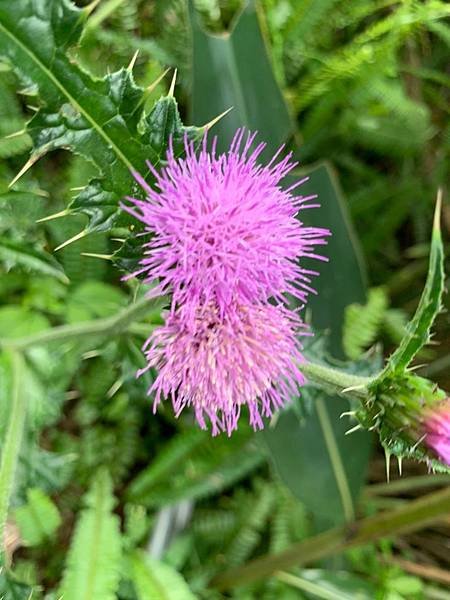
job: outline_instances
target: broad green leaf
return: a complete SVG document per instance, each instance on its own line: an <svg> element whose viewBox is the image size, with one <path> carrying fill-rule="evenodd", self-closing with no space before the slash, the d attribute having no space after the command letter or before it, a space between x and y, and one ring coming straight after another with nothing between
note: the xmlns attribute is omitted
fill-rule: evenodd
<svg viewBox="0 0 450 600"><path fill-rule="evenodd" d="M141 552L135 552L129 559L130 571L130 575L134 585L138 600L195 600L195 596L182 576L174 569L170 566L160 561L154 559Z"/></svg>
<svg viewBox="0 0 450 600"><path fill-rule="evenodd" d="M119 518L113 514L114 500L110 478L106 471L100 471L94 480L91 488L84 498L86 507L82 511L78 519L67 558L63 579L59 593L66 600L114 600L117 596L117 591L120 579L121 557L121 543L119 523Z"/></svg>
<svg viewBox="0 0 450 600"><path fill-rule="evenodd" d="M364 480L370 449L370 436L365 432L346 433L352 426L347 419L340 419L340 415L349 409L348 404L344 399L313 390L315 401L310 415L301 418L294 409L282 413L274 427L266 430L263 435L271 451L271 457L282 479L297 497L301 499L314 516L318 527L323 528L354 518L355 511L354 504ZM299 216L308 223L328 227L333 233L324 252L330 261L320 267L320 276L313 282L318 294L309 298L308 305L315 331L329 332L329 350L335 357L343 358L342 341L342 331L346 307L353 302L365 303L365 282L359 248L342 198L331 170L325 165L320 165L308 173L310 180L300 188L302 195L317 193L322 208L303 212Z"/></svg>
<svg viewBox="0 0 450 600"><path fill-rule="evenodd" d="M263 35L259 24L257 10L254 0L248 0L242 12L237 18L230 32L219 35L206 33L200 25L191 0L190 5L190 19L193 36L193 89L192 112L193 122L206 123L232 106L232 112L214 126L214 132L218 137L218 149L225 149L229 144L237 128L245 126L252 130L257 130L270 149L275 149L293 135L294 127L282 94L275 80Z"/></svg>
<svg viewBox="0 0 450 600"><path fill-rule="evenodd" d="M47 329L49 326L48 320L40 314L29 310L23 307L10 305L0 308L0 338L18 338L38 332Z"/></svg>
<svg viewBox="0 0 450 600"><path fill-rule="evenodd" d="M13 5L7 0L0 0L0 56L8 60L24 85L36 91L42 99L42 105L27 127L34 144L30 163L53 149L64 148L83 156L98 169L98 177L90 181L74 200L69 208L73 212L89 216L87 231L106 231L121 218L127 224L128 219L118 206L126 194L141 194L130 173L134 170L148 176L147 160L157 164L163 146L162 141L172 134L180 140L185 134L197 136L202 132L194 128L184 128L179 118L174 98L165 98L160 101L157 119L151 117L155 110L146 118L143 112L145 101L144 91L135 84L131 71L127 69L105 75L104 79L94 79L67 56L67 51L79 41L86 13L67 0L17 0Z"/></svg>
<svg viewBox="0 0 450 600"><path fill-rule="evenodd" d="M68 284L68 279L64 273L63 269L54 257L44 251L34 247L27 241L21 241L9 239L5 236L0 236L0 260L5 263L8 270L14 266L19 265L33 271L52 276Z"/></svg>
<svg viewBox="0 0 450 600"><path fill-rule="evenodd" d="M441 203L439 198L436 207L432 236L428 273L424 289L417 309L413 319L406 325L406 332L399 346L389 358L383 373L389 376L394 373L404 372L410 363L423 346L430 341L431 328L437 315L442 309L442 298L445 283L444 266L444 252L440 227L440 217Z"/></svg>
<svg viewBox="0 0 450 600"><path fill-rule="evenodd" d="M50 498L38 488L27 490L27 504L19 507L14 511L14 519L19 528L22 539L26 545L33 546L39 545L52 536L61 524L61 517L56 506Z"/></svg>

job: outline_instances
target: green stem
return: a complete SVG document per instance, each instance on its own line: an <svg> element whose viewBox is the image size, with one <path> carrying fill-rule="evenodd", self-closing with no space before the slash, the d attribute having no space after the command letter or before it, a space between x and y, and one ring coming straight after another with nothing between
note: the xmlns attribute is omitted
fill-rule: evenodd
<svg viewBox="0 0 450 600"><path fill-rule="evenodd" d="M21 388L21 384L23 373L23 357L19 352L10 351L10 359L12 370L12 383L11 406L9 416L9 420L3 445L0 466L0 567L5 566L5 557L4 540L5 528L8 512L10 497L13 486L15 473L18 461L25 424L26 406L25 398Z"/></svg>
<svg viewBox="0 0 450 600"><path fill-rule="evenodd" d="M87 336L100 335L104 336L113 335L125 330L132 325L132 323L148 314L150 310L155 313L152 320L157 323L160 318L160 310L165 301L163 298L155 298L151 299L144 297L134 304L123 310L114 316L96 320L79 323L72 325L65 325L46 330L26 337L15 339L0 340L0 346L17 350L27 350L33 347L55 342L66 342L82 338Z"/></svg>
<svg viewBox="0 0 450 600"><path fill-rule="evenodd" d="M365 400L368 396L368 392L367 388L374 378L370 377L364 377L353 375L343 371L320 364L310 362L300 365L301 370L309 382L319 385L323 389L332 394L337 394L348 398L350 396Z"/></svg>
<svg viewBox="0 0 450 600"><path fill-rule="evenodd" d="M344 551L350 548L366 544L385 537L420 529L434 522L447 515L450 510L450 486L443 490L427 495L409 503L404 507L362 519L351 524L332 529L301 542L292 545L282 552L275 554L263 556L241 567L228 570L213 579L212 586L220 590L228 589L272 576L275 572L307 564Z"/></svg>

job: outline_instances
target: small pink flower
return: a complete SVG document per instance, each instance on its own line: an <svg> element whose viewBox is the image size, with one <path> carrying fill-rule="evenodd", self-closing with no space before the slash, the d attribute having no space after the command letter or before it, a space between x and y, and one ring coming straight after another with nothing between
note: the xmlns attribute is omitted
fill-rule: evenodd
<svg viewBox="0 0 450 600"><path fill-rule="evenodd" d="M447 399L428 415L424 422L424 426L426 435L424 441L427 446L435 452L441 461L450 466L450 399Z"/></svg>
<svg viewBox="0 0 450 600"><path fill-rule="evenodd" d="M242 406L247 405L250 423L255 430L263 428L262 416L268 417L299 394L299 389L305 380L299 369L304 360L300 352L300 345L296 336L306 328L300 321L296 314L282 307L269 305L263 306L240 305L235 307L225 317L221 316L218 306L210 302L206 307L198 308L194 320L186 320L183 308L168 316L165 325L156 329L144 347L148 365L142 372L153 366L157 369L157 378L148 392L155 392L154 409L155 412L163 396L171 399L177 417L186 406L192 406L197 420L202 428L206 428L205 417L211 422L213 435L225 430L230 435L237 425Z"/></svg>

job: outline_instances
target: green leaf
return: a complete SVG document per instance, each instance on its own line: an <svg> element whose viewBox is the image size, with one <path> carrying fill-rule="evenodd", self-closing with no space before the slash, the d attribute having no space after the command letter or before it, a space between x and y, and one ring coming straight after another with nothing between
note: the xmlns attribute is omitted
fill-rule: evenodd
<svg viewBox="0 0 450 600"><path fill-rule="evenodd" d="M215 494L232 485L247 475L263 462L265 457L256 444L251 440L252 434L249 428L242 425L230 440L222 435L212 439L207 432L196 430L180 434L161 448L155 461L138 475L130 484L127 495L133 501L152 506L160 506L182 500L200 498Z"/></svg>
<svg viewBox="0 0 450 600"><path fill-rule="evenodd" d="M116 287L99 281L87 281L74 289L69 298L67 305L67 320L70 324L97 318L102 318L115 315L120 309L125 307L127 303L127 298L123 291Z"/></svg>
<svg viewBox="0 0 450 600"><path fill-rule="evenodd" d="M444 268L444 251L440 228L440 217L441 203L439 197L436 206L432 236L427 280L417 309L413 319L406 325L406 333L397 349L389 358L383 373L382 377L404 372L417 353L430 341L431 328L437 315L442 309L442 297L444 290L445 279Z"/></svg>
<svg viewBox="0 0 450 600"><path fill-rule="evenodd" d="M346 356L353 360L359 359L363 352L375 341L386 314L388 299L384 288L373 288L369 290L366 304L353 303L346 307L344 322L343 337L343 345Z"/></svg>
<svg viewBox="0 0 450 600"><path fill-rule="evenodd" d="M271 452L272 459L282 479L315 517L316 526L320 529L354 518L354 505L364 481L369 456L371 440L367 433L354 432L351 436L345 433L353 426L339 416L348 409L348 402L337 396L331 396L314 390L312 394L314 401L311 414L303 418L293 409L281 414L275 426L266 430L263 434ZM312 323L316 331L328 331L329 350L335 357L343 358L342 341L342 330L346 307L353 302L365 303L365 280L359 248L342 198L331 170L325 165L320 165L308 173L310 180L300 188L303 195L318 193L321 209L302 212L300 217L307 220L306 224L331 228L332 234L324 253L331 260L320 268L320 276L313 282L318 294L309 298L308 308L311 312ZM293 177L286 184L293 183Z"/></svg>
<svg viewBox="0 0 450 600"><path fill-rule="evenodd" d="M100 471L94 480L90 490L84 498L86 506L79 517L69 551L62 583L59 593L66 600L114 600L117 596L117 591L120 578L121 556L121 541L118 517L112 513L114 502L110 478L106 471Z"/></svg>
<svg viewBox="0 0 450 600"><path fill-rule="evenodd" d="M130 575L134 585L138 600L195 600L196 596L192 592L182 576L170 566L160 561L154 559L141 552L135 552L129 559L130 571Z"/></svg>
<svg viewBox="0 0 450 600"><path fill-rule="evenodd" d="M34 593L36 589L31 587L27 584L22 582L11 573L3 570L0 573L0 598L3 600L31 600L36 597Z"/></svg>
<svg viewBox="0 0 450 600"><path fill-rule="evenodd" d="M333 572L322 569L307 569L300 571L299 576L288 573L280 573L279 578L282 581L302 591L310 597L319 598L326 600L364 600L368 598L375 598L377 590L374 585L360 577L344 571Z"/></svg>
<svg viewBox="0 0 450 600"><path fill-rule="evenodd" d="M276 82L259 22L254 0L248 0L243 10L234 23L231 32L219 35L207 34L200 25L191 0L190 4L190 19L193 36L193 87L192 116L194 122L207 122L231 107L233 111L213 127L218 137L218 148L222 150L227 148L237 128L244 126L257 131L268 144L270 149L276 149L294 133L294 126L281 92Z"/></svg>
<svg viewBox="0 0 450 600"><path fill-rule="evenodd" d="M8 269L16 265L20 265L30 270L54 277L67 284L68 280L61 266L56 259L46 252L32 246L29 241L20 241L10 239L4 236L0 236L0 258L6 265Z"/></svg>
<svg viewBox="0 0 450 600"><path fill-rule="evenodd" d="M51 499L38 488L27 490L27 504L21 506L14 511L14 519L19 528L22 539L26 545L33 546L39 545L51 537L61 524L61 518L58 509Z"/></svg>
<svg viewBox="0 0 450 600"><path fill-rule="evenodd" d="M0 56L8 59L24 85L38 92L44 103L27 126L34 145L30 164L52 149L65 148L83 156L98 169L98 178L93 179L71 203L71 212L86 214L89 218L88 231L106 231L122 217L123 224L130 220L119 208L119 202L129 193L141 194L130 172L137 171L147 177L149 171L144 161L149 160L155 164L159 161L162 144L151 145L156 139L160 141L175 132L180 139L184 134L199 135L201 130L183 127L179 119L175 98L165 98L160 112L166 114L166 118L155 121L144 118L145 93L135 84L132 73L127 69L108 74L102 79L94 79L67 56L68 49L79 41L86 13L65 0L17 0L13 5L7 0L0 0Z"/></svg>

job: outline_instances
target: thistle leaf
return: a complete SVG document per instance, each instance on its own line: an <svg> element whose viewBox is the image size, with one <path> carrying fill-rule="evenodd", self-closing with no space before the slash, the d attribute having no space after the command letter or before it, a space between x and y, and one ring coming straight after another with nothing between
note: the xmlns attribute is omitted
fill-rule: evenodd
<svg viewBox="0 0 450 600"><path fill-rule="evenodd" d="M51 150L64 148L82 156L96 167L98 174L70 204L71 212L86 214L90 220L85 231L105 231L117 223L128 224L128 217L119 209L119 203L125 195L139 193L130 171L137 171L148 177L147 159L157 165L170 135L181 141L185 134L195 137L201 135L202 129L184 127L179 117L175 99L171 96L161 99L147 118L144 114L144 90L135 84L132 72L125 68L95 80L66 55L68 50L80 40L85 13L67 0L42 0L38 2L18 0L12 4L7 0L0 0L0 57L7 59L25 86L33 88L43 100L42 106L28 124L28 130L34 143L30 161L36 160Z"/></svg>
<svg viewBox="0 0 450 600"><path fill-rule="evenodd" d="M7 268L18 265L20 265L30 270L43 274L52 276L67 284L68 279L61 266L54 257L42 250L31 246L29 242L25 241L12 240L4 236L0 236L0 261L4 262Z"/></svg>
<svg viewBox="0 0 450 600"><path fill-rule="evenodd" d="M444 290L444 252L440 228L440 218L441 202L439 194L436 206L431 245L428 273L426 282L416 313L406 327L406 332L400 344L396 350L389 358L386 366L381 377L391 374L404 372L417 353L430 341L430 331L436 317L442 308L442 297Z"/></svg>
<svg viewBox="0 0 450 600"><path fill-rule="evenodd" d="M121 543L118 517L112 514L114 499L112 495L111 482L109 476L106 471L100 471L94 481L90 490L85 497L86 508L82 512L77 523L68 556L64 576L59 594L66 600L114 600L117 596L117 590L120 577L121 555Z"/></svg>

